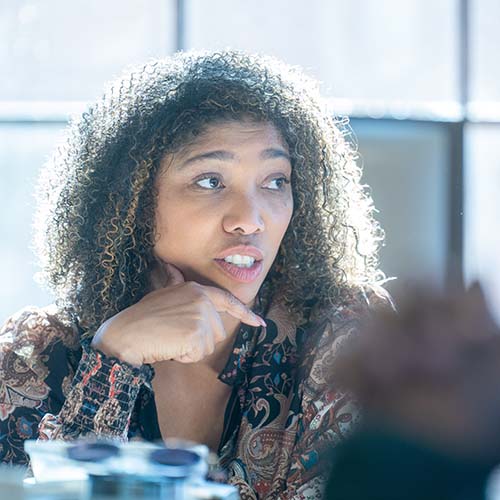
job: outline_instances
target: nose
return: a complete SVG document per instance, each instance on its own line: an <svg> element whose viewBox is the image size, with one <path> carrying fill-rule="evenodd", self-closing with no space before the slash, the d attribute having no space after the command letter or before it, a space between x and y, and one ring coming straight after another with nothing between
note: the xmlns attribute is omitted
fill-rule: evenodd
<svg viewBox="0 0 500 500"><path fill-rule="evenodd" d="M262 215L262 201L251 195L247 194L234 197L228 205L223 217L223 228L226 232L231 233L250 234L263 232L265 228L264 221Z"/></svg>

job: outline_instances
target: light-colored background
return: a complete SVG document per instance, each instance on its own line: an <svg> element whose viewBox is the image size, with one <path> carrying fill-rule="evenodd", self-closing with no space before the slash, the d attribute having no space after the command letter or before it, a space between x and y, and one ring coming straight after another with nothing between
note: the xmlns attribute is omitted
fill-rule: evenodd
<svg viewBox="0 0 500 500"><path fill-rule="evenodd" d="M467 282L479 276L487 289L492 306L500 317L500 121L500 29L500 2L496 0L239 0L43 0L0 0L0 195L2 211L0 218L0 320L28 303L43 305L52 299L33 282L34 259L29 249L33 203L33 188L37 172L57 142L69 115L83 108L85 102L99 96L105 82L119 74L125 66L171 53L177 49L234 47L276 55L290 63L302 65L308 73L321 80L324 94L332 99L332 108L337 114L350 116L365 166L365 182L371 185L380 220L387 233L386 246L381 253L385 274L399 278L388 286L394 292L412 279L427 279L442 287L449 279L449 264L458 260ZM463 227L463 255L456 243L450 245L450 228ZM463 193L463 215L451 194ZM459 162L462 145L464 162Z"/></svg>

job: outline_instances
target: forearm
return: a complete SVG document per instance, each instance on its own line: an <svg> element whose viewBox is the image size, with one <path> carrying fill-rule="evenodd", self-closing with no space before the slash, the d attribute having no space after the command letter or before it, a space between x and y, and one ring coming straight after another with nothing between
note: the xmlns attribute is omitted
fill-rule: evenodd
<svg viewBox="0 0 500 500"><path fill-rule="evenodd" d="M130 417L139 391L142 384L150 382L152 375L152 368L146 365L137 368L105 355L86 344L83 348L82 357L67 397L59 413L55 415L48 413L42 418L39 428L39 439L72 439L83 436L114 437L125 440L127 436Z"/></svg>

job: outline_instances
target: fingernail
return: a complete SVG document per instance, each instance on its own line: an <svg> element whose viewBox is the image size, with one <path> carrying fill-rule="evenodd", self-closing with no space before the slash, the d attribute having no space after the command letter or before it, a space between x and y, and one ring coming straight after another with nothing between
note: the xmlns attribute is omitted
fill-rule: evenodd
<svg viewBox="0 0 500 500"><path fill-rule="evenodd" d="M267 327L267 325L263 318L262 318L259 316L257 316L257 318L262 327Z"/></svg>

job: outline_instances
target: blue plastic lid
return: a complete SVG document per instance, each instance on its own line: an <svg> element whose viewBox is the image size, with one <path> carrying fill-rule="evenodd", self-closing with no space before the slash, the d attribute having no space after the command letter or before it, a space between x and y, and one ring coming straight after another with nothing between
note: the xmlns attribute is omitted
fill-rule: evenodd
<svg viewBox="0 0 500 500"><path fill-rule="evenodd" d="M96 442L92 443L80 443L67 449L67 454L70 459L85 462L99 462L119 454L119 450L118 446L109 443L101 442Z"/></svg>
<svg viewBox="0 0 500 500"><path fill-rule="evenodd" d="M196 466L202 461L201 457L195 452L180 448L163 448L152 452L149 457L153 465L161 467L161 473L159 469L156 473L160 473L162 477L173 479L183 479L188 477L196 470Z"/></svg>

